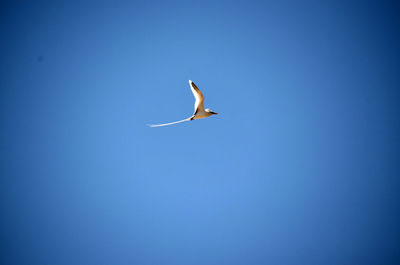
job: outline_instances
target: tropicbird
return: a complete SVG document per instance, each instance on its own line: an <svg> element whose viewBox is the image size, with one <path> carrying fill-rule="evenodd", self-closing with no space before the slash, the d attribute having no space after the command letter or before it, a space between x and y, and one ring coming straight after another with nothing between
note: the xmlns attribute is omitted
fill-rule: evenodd
<svg viewBox="0 0 400 265"><path fill-rule="evenodd" d="M186 119L174 122L166 123L165 124L149 125L151 127L157 127L170 125L187 121L204 118L209 117L209 116L219 114L208 109L204 109L204 97L202 93L198 87L190 80L189 79L189 84L192 92L195 98L194 113L192 116Z"/></svg>

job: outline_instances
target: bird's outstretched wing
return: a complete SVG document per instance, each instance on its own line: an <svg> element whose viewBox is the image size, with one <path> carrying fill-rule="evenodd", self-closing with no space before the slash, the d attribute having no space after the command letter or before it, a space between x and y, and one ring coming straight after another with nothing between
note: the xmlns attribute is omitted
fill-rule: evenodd
<svg viewBox="0 0 400 265"><path fill-rule="evenodd" d="M204 97L202 93L198 87L190 80L189 79L189 83L193 94L196 100L195 102L194 113L195 115L198 111L203 112L204 112Z"/></svg>
<svg viewBox="0 0 400 265"><path fill-rule="evenodd" d="M148 125L148 126L153 127L157 127L166 126L179 123L191 120L192 117L182 120L174 122L167 123L163 124L152 125Z"/></svg>

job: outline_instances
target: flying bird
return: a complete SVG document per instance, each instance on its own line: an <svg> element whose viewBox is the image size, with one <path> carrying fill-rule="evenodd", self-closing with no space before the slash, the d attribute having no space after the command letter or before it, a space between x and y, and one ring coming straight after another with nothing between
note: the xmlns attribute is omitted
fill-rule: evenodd
<svg viewBox="0 0 400 265"><path fill-rule="evenodd" d="M186 119L174 122L166 123L165 124L149 125L151 127L157 127L170 125L174 124L188 121L198 119L209 117L209 116L219 114L208 109L204 109L204 97L202 93L198 87L190 80L189 79L189 84L192 92L195 98L194 113L192 116Z"/></svg>

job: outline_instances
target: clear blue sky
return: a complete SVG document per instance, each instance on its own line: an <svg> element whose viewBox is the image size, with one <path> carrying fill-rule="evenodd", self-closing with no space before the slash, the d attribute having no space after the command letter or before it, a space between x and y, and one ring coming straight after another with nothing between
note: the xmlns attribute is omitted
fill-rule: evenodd
<svg viewBox="0 0 400 265"><path fill-rule="evenodd" d="M398 264L400 258L399 163L399 103L400 59L399 6L385 1L225 1L108 1L48 1L3 1L0 5L0 252L1 264L70 264L205 265L280 264L285 265ZM221 115L162 128L150 128L145 125L179 120L192 115L194 99L188 84L189 78L197 84L206 97L205 105Z"/></svg>

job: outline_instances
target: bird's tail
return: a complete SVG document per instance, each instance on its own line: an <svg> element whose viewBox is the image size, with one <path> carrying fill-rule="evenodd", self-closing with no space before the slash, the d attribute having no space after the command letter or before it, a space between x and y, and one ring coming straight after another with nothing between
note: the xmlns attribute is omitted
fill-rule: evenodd
<svg viewBox="0 0 400 265"><path fill-rule="evenodd" d="M174 122L162 124L153 125L149 125L147 126L154 127L158 127L170 125L183 122L191 120L191 117L183 120L182 120Z"/></svg>

